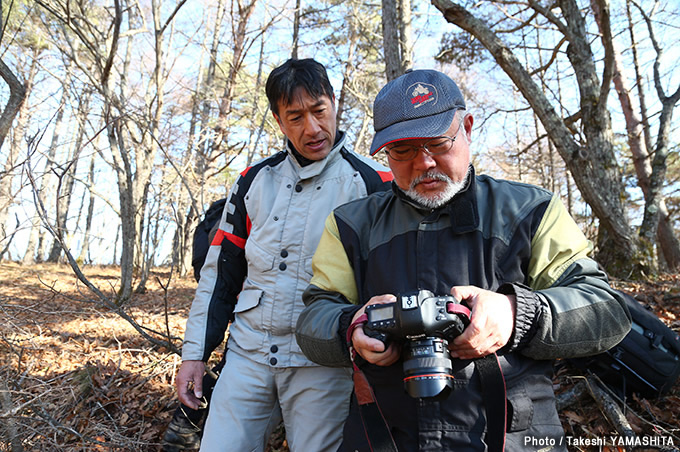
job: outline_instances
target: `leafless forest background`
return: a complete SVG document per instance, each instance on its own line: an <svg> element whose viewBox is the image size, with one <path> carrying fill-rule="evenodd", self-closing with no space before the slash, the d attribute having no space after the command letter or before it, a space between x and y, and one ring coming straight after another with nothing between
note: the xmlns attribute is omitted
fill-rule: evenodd
<svg viewBox="0 0 680 452"><path fill-rule="evenodd" d="M410 68L437 68L457 79L475 119L473 151L477 171L539 185L558 193L596 247L596 257L618 285L650 306L672 329L679 330L677 279L680 264L678 176L678 122L673 111L680 97L679 8L675 1L591 0L453 2L448 0L355 1L253 0L7 0L0 2L0 248L0 450L154 450L175 403L172 388L184 324L194 286L191 276L191 239L196 223L210 203L226 194L236 174L252 162L280 150L282 138L268 108L263 86L270 70L291 56L316 58L328 67L335 90L339 129L347 131L355 150L366 155L372 134L372 99L383 84ZM678 435L680 405L677 390L666 398L651 401L637 400L624 412L635 434ZM564 427L576 434L596 436L623 427L600 413L584 407L563 409ZM558 376L566 387L572 384L569 373Z"/></svg>

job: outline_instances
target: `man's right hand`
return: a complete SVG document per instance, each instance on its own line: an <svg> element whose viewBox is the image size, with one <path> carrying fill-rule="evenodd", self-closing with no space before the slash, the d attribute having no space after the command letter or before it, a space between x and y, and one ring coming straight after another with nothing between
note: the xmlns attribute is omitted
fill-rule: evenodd
<svg viewBox="0 0 680 452"><path fill-rule="evenodd" d="M400 352L399 346L392 343L385 350L385 346L380 340L369 337L364 332L362 327L354 329L352 336L352 346L357 353L368 362L381 366L388 366L399 360ZM396 296L387 294L389 295L381 295L372 297L360 310L355 313L352 322L356 321L365 311L365 307L372 304L384 304L396 301Z"/></svg>
<svg viewBox="0 0 680 452"><path fill-rule="evenodd" d="M205 372L205 364L203 361L187 360L182 362L181 366L176 377L176 386L180 402L189 407L195 410L199 409L201 404L202 392L202 383Z"/></svg>

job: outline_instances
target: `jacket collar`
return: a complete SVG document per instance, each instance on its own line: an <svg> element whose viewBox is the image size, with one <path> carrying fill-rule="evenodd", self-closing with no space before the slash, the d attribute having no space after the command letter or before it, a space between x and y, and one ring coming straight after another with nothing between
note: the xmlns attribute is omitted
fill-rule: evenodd
<svg viewBox="0 0 680 452"><path fill-rule="evenodd" d="M289 156L289 160L299 176L301 180L308 179L317 176L323 172L326 167L340 155L340 150L344 147L346 140L346 133L339 130L336 134L335 142L330 152L324 159L316 161L311 161L306 159L295 149L290 141L286 138L286 146Z"/></svg>
<svg viewBox="0 0 680 452"><path fill-rule="evenodd" d="M451 225L455 232L460 233L472 231L479 225L479 215L476 185L475 169L471 164L465 187L458 193L447 203L439 208L433 209L426 207L407 196L405 192L397 186L393 180L392 185L392 189L396 197L401 201L413 207L418 210L426 217L428 221L436 221L444 214L449 216L451 220Z"/></svg>

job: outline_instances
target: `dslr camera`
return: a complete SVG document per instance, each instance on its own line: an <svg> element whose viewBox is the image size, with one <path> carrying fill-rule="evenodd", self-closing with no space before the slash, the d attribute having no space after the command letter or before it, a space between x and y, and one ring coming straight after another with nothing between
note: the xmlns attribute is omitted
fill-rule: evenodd
<svg viewBox="0 0 680 452"><path fill-rule="evenodd" d="M368 319L364 326L364 331L368 336L381 340L387 347L392 339L402 343L404 360L403 364L405 388L409 395L415 398L425 397L439 399L446 398L453 388L452 362L448 350L448 343L463 332L470 320L470 310L451 295L436 295L427 289L398 294L396 302L370 305L365 308Z"/></svg>

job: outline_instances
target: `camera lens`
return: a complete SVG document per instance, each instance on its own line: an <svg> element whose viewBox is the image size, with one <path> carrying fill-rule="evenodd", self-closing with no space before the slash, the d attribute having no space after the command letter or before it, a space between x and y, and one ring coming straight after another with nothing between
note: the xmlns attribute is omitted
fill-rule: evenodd
<svg viewBox="0 0 680 452"><path fill-rule="evenodd" d="M433 398L437 400L446 398L453 388L452 364L448 351L448 342L444 339L432 337L428 337L423 339L406 341L404 348L404 354L405 358L403 366L404 372L404 386L410 396L418 398Z"/></svg>

